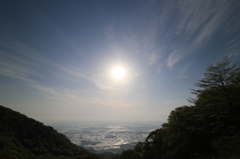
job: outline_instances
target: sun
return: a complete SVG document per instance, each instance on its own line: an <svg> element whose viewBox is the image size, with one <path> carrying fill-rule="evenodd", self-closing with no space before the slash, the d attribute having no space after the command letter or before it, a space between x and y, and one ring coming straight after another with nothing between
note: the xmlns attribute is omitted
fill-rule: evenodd
<svg viewBox="0 0 240 159"><path fill-rule="evenodd" d="M119 79L123 79L124 78L126 73L124 68L119 66L112 69L112 74L114 78Z"/></svg>

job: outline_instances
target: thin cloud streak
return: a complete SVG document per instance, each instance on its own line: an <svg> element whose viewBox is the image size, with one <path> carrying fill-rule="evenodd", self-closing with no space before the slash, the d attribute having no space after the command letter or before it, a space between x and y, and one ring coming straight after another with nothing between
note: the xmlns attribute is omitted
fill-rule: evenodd
<svg viewBox="0 0 240 159"><path fill-rule="evenodd" d="M123 99L117 100L111 94L116 91L116 88L102 79L101 80L101 76L95 76L84 73L79 67L73 66L60 65L46 58L39 54L33 49L24 43L12 40L12 44L6 43L4 45L5 47L18 53L18 56L12 56L5 52L1 52L2 57L5 57L0 60L1 68L1 75L23 81L30 87L42 94L43 96L56 102L77 105L81 106L81 107L89 105L101 107L109 107L113 106L125 108L134 106L142 104L139 102L128 102ZM65 79L75 83L77 91L67 91L63 88L54 88L53 86L49 87L44 83L40 82L38 78L44 79L51 78L58 78L61 77L59 80ZM87 88L78 87L79 82L83 85L87 83L95 87L91 89ZM85 98L86 94L97 96L101 92L101 97ZM39 68L48 70L44 74L40 73ZM46 75L49 71L50 76ZM57 72L52 74L51 72Z"/></svg>
<svg viewBox="0 0 240 159"><path fill-rule="evenodd" d="M177 50L174 50L169 56L167 61L167 65L170 69L174 67L173 66L179 62L181 58L183 58L184 55L180 55L183 54Z"/></svg>
<svg viewBox="0 0 240 159"><path fill-rule="evenodd" d="M227 35L229 31L237 32L240 27L240 24L234 25L228 25L231 22L236 22L239 18L237 9L239 5L233 3L236 1L218 1L214 0L204 1L200 1L183 0L179 1L164 1L166 2L150 1L149 4L145 7L149 8L145 14L145 16L152 22L147 24L144 29L147 32L143 36L145 46L150 50L146 53L150 53L147 63L154 63L154 60L149 61L151 58L151 50L157 50L157 48L162 46L162 43L156 44L156 39L163 37L163 44L171 42L171 44L174 49L170 51L165 50L163 45L160 55L168 55L167 64L166 62L167 67L172 68L178 63L185 57L195 53L199 48L207 44L211 39L219 30L226 26L228 27L225 32L220 33L220 35ZM171 19L175 19L175 23L166 23ZM160 30L167 27L170 29L168 31ZM235 55L237 53L233 51L231 54ZM159 51L154 53L159 54ZM168 13L172 10L171 14ZM235 50L239 50L236 47ZM233 8L231 7L236 6Z"/></svg>
<svg viewBox="0 0 240 159"><path fill-rule="evenodd" d="M188 70L191 65L189 64L187 64L181 68L179 72L179 74L180 78L185 79L188 77Z"/></svg>

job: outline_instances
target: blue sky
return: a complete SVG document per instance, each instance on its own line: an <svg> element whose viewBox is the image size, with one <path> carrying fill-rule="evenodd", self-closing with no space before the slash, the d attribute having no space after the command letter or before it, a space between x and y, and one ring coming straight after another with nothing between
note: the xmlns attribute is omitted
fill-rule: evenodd
<svg viewBox="0 0 240 159"><path fill-rule="evenodd" d="M20 112L41 121L117 121L121 120L134 121L166 121L171 110L182 105L189 105L187 98L194 97L190 92L196 82L201 79L206 67L226 57L230 57L235 62L240 61L240 2L236 0L204 0L200 1L194 0L130 0L41 0L34 1L30 0L21 1L3 0L0 4L0 100L0 104ZM122 79L116 79L111 75L111 71L116 66L124 67L125 75Z"/></svg>

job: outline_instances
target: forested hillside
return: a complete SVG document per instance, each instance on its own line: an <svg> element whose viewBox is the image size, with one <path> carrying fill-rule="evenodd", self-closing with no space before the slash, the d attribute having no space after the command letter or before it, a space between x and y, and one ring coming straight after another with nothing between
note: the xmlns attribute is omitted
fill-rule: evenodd
<svg viewBox="0 0 240 159"><path fill-rule="evenodd" d="M200 88L191 91L196 95L196 99L189 99L191 106L182 106L177 108L171 112L168 118L168 122L162 125L162 127L150 133L144 142L139 142L133 150L126 150L117 158L124 159L240 159L240 67L236 64L232 64L229 60L225 59L225 60L212 65L207 68L202 80L199 80L195 85Z"/></svg>
<svg viewBox="0 0 240 159"><path fill-rule="evenodd" d="M0 159L99 159L100 157L87 151L86 150L75 145L68 139L63 135L59 133L51 127L45 125L39 122L29 118L26 116L7 108L0 106Z"/></svg>

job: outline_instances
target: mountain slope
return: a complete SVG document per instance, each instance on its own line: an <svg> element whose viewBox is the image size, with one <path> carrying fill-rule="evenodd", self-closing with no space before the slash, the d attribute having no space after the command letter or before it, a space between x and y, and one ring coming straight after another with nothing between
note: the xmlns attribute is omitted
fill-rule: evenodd
<svg viewBox="0 0 240 159"><path fill-rule="evenodd" d="M0 159L33 159L94 159L99 159L100 157L87 151L87 150L83 149L72 143L70 141L67 137L59 133L50 126L46 126L39 122L24 115L2 106L0 106Z"/></svg>

